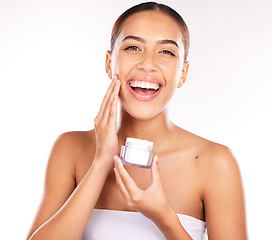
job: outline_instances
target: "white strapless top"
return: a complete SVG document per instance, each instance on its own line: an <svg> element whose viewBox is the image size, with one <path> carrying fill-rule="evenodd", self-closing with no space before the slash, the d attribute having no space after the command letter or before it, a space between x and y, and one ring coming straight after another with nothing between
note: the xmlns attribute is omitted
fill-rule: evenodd
<svg viewBox="0 0 272 240"><path fill-rule="evenodd" d="M140 213L138 212L121 211L113 210L98 209L94 209L83 234L82 240L116 240L114 239L123 240L165 240L166 238L152 221ZM202 240L207 239L206 224L205 222L190 216L179 214L177 214L180 221L185 230L186 230L193 240Z"/></svg>

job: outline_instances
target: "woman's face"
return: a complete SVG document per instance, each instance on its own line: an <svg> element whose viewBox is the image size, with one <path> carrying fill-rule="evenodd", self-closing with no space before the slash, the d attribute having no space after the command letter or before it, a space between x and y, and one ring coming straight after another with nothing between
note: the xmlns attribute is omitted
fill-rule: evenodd
<svg viewBox="0 0 272 240"><path fill-rule="evenodd" d="M162 112L174 93L176 88L181 86L185 82L188 69L188 62L184 63L184 48L182 42L182 37L180 29L176 22L170 16L158 11L144 11L131 16L124 22L119 35L116 40L112 53L107 52L106 69L110 76L117 74L122 83L120 91L120 100L124 110L133 117L140 119L149 119L157 115Z"/></svg>

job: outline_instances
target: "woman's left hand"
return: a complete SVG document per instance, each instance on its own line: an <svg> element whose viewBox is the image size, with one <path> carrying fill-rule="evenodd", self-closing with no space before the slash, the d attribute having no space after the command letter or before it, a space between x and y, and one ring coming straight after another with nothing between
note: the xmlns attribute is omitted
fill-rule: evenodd
<svg viewBox="0 0 272 240"><path fill-rule="evenodd" d="M151 172L152 178L151 184L148 189L144 191L139 188L134 181L127 172L118 156L114 156L115 167L114 169L117 183L129 207L140 212L148 218L152 220L155 224L163 222L167 214L168 213L173 214L173 210L170 205L169 201L163 189L161 182L159 171L158 161L158 157L155 156Z"/></svg>

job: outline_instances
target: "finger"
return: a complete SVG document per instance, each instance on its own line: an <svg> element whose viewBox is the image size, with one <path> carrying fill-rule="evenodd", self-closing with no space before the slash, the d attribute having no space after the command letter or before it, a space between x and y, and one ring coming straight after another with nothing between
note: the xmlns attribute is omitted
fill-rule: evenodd
<svg viewBox="0 0 272 240"><path fill-rule="evenodd" d="M115 166L117 169L119 173L119 175L123 184L125 188L128 193L133 199L138 196L140 190L134 181L130 176L124 167L119 157L117 156L114 157L115 161Z"/></svg>
<svg viewBox="0 0 272 240"><path fill-rule="evenodd" d="M116 115L117 111L117 104L116 97L118 97L119 92L121 83L120 80L116 80L115 83L114 88L111 93L109 97L104 110L103 115L101 119L101 124L103 124L105 125L108 121L112 110L112 116L115 112L115 115ZM118 116L114 116L115 117L117 117Z"/></svg>
<svg viewBox="0 0 272 240"><path fill-rule="evenodd" d="M115 75L111 82L111 83L108 88L106 93L101 104L100 109L98 113L96 119L97 117L97 121L99 121L99 123L102 117L107 103L110 95L112 92L114 88L115 83L117 79L116 75Z"/></svg>
<svg viewBox="0 0 272 240"><path fill-rule="evenodd" d="M154 158L152 166L151 174L152 176L152 183L155 184L160 184L161 182L159 168L158 162L158 158L157 154Z"/></svg>
<svg viewBox="0 0 272 240"><path fill-rule="evenodd" d="M102 116L106 105L108 101L110 95L114 87L114 84L116 80L116 76L114 76L114 77L111 82L111 83L108 88L106 93L101 104L100 110L98 115Z"/></svg>
<svg viewBox="0 0 272 240"><path fill-rule="evenodd" d="M124 185L120 176L118 169L115 167L114 169L116 181L117 185L118 185L121 192L121 193L127 202L131 200L129 199L131 199L129 194Z"/></svg>
<svg viewBox="0 0 272 240"><path fill-rule="evenodd" d="M113 91L115 83L117 79L117 75L114 75L114 76L110 84L104 97L101 105L103 109L104 107L105 109L105 106L112 91Z"/></svg>
<svg viewBox="0 0 272 240"><path fill-rule="evenodd" d="M114 96L114 98L112 102L109 116L108 121L108 123L112 126L113 126L117 127L116 122L117 124L117 109L118 97L116 96Z"/></svg>
<svg viewBox="0 0 272 240"><path fill-rule="evenodd" d="M117 114L118 98L120 97L118 97L121 85L121 81L119 80L117 80L116 83L116 87L114 92L113 93L113 99L110 107L108 121L108 122L111 126L112 124L116 126L117 118Z"/></svg>

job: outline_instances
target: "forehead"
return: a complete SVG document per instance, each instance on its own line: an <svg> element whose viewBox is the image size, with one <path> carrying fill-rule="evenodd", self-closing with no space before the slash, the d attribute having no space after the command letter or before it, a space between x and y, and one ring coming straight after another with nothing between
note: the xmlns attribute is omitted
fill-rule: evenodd
<svg viewBox="0 0 272 240"><path fill-rule="evenodd" d="M157 40L166 39L170 39L176 41L181 47L182 43L182 36L181 31L179 26L172 17L160 11L153 10L149 11L150 10L141 12L134 14L125 20L123 24L120 32L119 37L123 39L125 36L132 35L138 36L146 39L147 40L152 39Z"/></svg>

